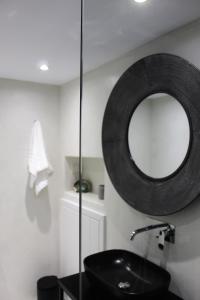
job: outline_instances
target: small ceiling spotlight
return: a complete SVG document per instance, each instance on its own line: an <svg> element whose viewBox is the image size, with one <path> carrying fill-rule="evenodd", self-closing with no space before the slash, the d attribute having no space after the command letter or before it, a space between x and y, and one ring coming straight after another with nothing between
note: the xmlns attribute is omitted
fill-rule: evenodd
<svg viewBox="0 0 200 300"><path fill-rule="evenodd" d="M148 0L133 0L137 3L143 3L147 1Z"/></svg>
<svg viewBox="0 0 200 300"><path fill-rule="evenodd" d="M48 71L49 69L48 65L47 64L43 64L40 66L40 70L43 71Z"/></svg>

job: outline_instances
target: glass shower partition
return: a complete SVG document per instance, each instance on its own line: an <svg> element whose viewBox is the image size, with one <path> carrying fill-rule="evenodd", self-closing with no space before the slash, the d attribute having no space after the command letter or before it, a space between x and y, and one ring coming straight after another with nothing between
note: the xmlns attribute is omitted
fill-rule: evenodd
<svg viewBox="0 0 200 300"><path fill-rule="evenodd" d="M167 246L163 252L159 249L155 231L140 235L134 240L130 241L131 234L134 230L148 225L168 222L176 225L176 218L172 216L166 217L150 217L137 211L124 200L117 191L118 187L112 183L105 164L102 146L102 129L105 111L111 94L118 81L127 69L146 56L158 53L169 53L189 58L193 62L193 55L183 46L188 43L188 48L192 41L182 38L186 34L189 40L189 35L192 31L193 26L198 29L198 23L191 25L191 31L187 24L191 18L197 19L199 15L187 6L186 2L180 6L181 1L177 3L147 0L148 1L120 0L84 0L83 57L83 74L82 125L82 212L81 220L82 224L82 251L81 255L82 263L82 300L105 298L105 296L99 297L102 291L100 287L95 295L93 288L95 282L94 273L102 271L99 277L104 276L105 281L109 282L113 278L117 277L117 273L110 273L109 279L103 270L105 259L97 257L85 260L90 255L111 249L122 249L133 252L171 271L176 275L175 265L167 257ZM141 105L127 128L127 145L129 149L130 159L136 163L136 168L146 176L162 178L169 175L180 165L181 161L176 161L175 165L171 166L172 158L167 156L171 150L160 153L166 156L159 161L158 148L154 149L158 144L152 145L152 140L158 140L157 132L153 129L154 137L150 140L150 131L153 127L162 130L170 130L165 122L167 108L171 107L173 112L177 111L177 115L184 121L184 126L177 127L176 135L179 139L181 128L185 128L184 139L182 139L184 152L180 158L184 157L188 147L188 122L185 113L180 104L169 97L169 95L160 93L148 101L148 105ZM130 289L129 282L125 280L115 282L116 287L123 290ZM123 116L123 112L116 120L111 113L109 118L115 122L115 127L120 126ZM115 141L109 135L111 152L115 154ZM113 166L113 173L117 168L121 157L117 157ZM121 99L119 92L115 110L116 112ZM149 150L157 151L153 161ZM168 109L169 118L175 119ZM159 103L155 110L152 103ZM171 145L177 146L175 139ZM154 166L157 170L152 170L152 160ZM122 169L121 178L125 180ZM157 111L162 107L162 114ZM180 7L183 11L180 17ZM163 166L163 161L169 161ZM161 167L167 168L161 171ZM179 279L175 279L180 283Z"/></svg>

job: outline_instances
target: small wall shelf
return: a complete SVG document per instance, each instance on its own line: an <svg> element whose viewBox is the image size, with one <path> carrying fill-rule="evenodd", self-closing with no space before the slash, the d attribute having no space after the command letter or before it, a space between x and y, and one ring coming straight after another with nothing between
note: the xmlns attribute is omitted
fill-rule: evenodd
<svg viewBox="0 0 200 300"><path fill-rule="evenodd" d="M98 194L98 187L100 184L104 184L104 180L105 168L103 159L99 157L83 157L82 160L82 173L83 179L85 179L89 180L92 184L92 191L90 191L94 194ZM77 181L78 180L79 168L79 158L75 156L67 156L66 159L65 174L66 172L66 180L65 178L66 185L65 189L68 190L73 190L73 186L76 180Z"/></svg>

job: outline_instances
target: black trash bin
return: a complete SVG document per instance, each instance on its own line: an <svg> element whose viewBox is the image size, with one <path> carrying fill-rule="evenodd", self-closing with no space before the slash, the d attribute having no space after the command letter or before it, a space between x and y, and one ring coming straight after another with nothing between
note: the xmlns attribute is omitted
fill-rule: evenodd
<svg viewBox="0 0 200 300"><path fill-rule="evenodd" d="M40 278L37 282L37 296L38 300L59 300L59 292L58 281L56 276L48 276Z"/></svg>

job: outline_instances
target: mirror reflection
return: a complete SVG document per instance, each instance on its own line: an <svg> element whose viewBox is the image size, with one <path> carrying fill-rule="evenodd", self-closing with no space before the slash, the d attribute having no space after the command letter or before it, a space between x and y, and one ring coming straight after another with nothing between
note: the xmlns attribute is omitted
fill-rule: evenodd
<svg viewBox="0 0 200 300"><path fill-rule="evenodd" d="M190 138L190 128L188 119L185 111L182 105L174 98L167 94L159 93L151 95L143 100L136 109L132 116L129 127L128 138L129 147L132 158L137 166L144 174L157 179L166 177L172 174L180 167L186 156L188 150Z"/></svg>

